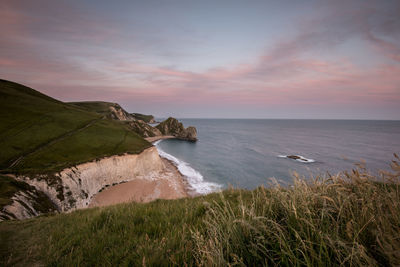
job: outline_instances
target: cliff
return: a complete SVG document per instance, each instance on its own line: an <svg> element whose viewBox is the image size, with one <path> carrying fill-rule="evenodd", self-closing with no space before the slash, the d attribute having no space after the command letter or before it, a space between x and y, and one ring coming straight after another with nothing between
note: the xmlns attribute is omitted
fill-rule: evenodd
<svg viewBox="0 0 400 267"><path fill-rule="evenodd" d="M147 123L156 123L156 122L153 115L148 115L137 113L132 113L129 115L133 116L136 120L140 120Z"/></svg>
<svg viewBox="0 0 400 267"><path fill-rule="evenodd" d="M158 136L162 135L161 131L134 117L116 103L94 101L86 102L65 103L49 97L31 88L10 81L0 80L0 111L3 116L0 126L1 137L0 142L0 173L10 175L0 175L0 219L22 219L54 211L61 212L86 207L94 195L106 187L134 179L161 179L168 180L165 167L154 146L141 137ZM196 133L195 129L176 127L177 120L170 118L174 122L166 124L163 129L170 133L172 128L175 136L189 141ZM143 115L150 119L151 115Z"/></svg>
<svg viewBox="0 0 400 267"><path fill-rule="evenodd" d="M174 136L179 139L190 141L194 142L197 141L197 132L196 128L191 126L185 129L182 123L177 120L177 119L170 117L168 119L162 122L158 125L155 127L164 135L170 135Z"/></svg>
<svg viewBox="0 0 400 267"><path fill-rule="evenodd" d="M22 176L17 176L16 179L29 185L33 193L27 193L19 190L12 198L12 203L4 207L0 213L0 219L10 219L14 218L21 219L32 217L44 213L42 210L37 210L34 199L37 199L34 194L45 194L55 208L48 211L66 212L71 210L84 208L88 206L94 195L106 187L136 179L162 179L165 175L165 166L155 147L151 147L138 154L134 155L130 154L119 156L113 156L67 168L51 176L47 175L38 175L34 177Z"/></svg>
<svg viewBox="0 0 400 267"><path fill-rule="evenodd" d="M145 122L139 120L137 121L132 121L128 122L129 128L131 129L139 135L144 138L158 136L162 135L160 131L156 128L151 126Z"/></svg>
<svg viewBox="0 0 400 267"><path fill-rule="evenodd" d="M3 175L0 178L1 197L0 195L0 220L17 219L22 219L31 217L46 213L57 211L57 208L51 200L45 194L34 187L24 182L15 180L15 177Z"/></svg>

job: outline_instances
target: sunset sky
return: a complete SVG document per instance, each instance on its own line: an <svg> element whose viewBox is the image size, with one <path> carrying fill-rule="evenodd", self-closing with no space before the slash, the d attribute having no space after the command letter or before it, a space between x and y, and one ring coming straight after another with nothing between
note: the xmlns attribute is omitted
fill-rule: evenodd
<svg viewBox="0 0 400 267"><path fill-rule="evenodd" d="M1 0L0 5L0 78L21 83L63 101L101 100L120 103L127 111L183 118L270 118L355 119L400 119L400 1L379 0L375 1L233 1L193 1L189 0L139 1L73 1Z"/></svg>

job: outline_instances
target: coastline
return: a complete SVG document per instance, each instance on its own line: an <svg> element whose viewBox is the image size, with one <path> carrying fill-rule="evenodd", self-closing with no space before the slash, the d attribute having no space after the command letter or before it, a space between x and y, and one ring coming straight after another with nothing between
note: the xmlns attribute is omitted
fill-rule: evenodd
<svg viewBox="0 0 400 267"><path fill-rule="evenodd" d="M151 143L153 143L159 140L169 139L173 139L177 137L174 136L166 135L160 135L162 136L158 136L143 138L147 141Z"/></svg>

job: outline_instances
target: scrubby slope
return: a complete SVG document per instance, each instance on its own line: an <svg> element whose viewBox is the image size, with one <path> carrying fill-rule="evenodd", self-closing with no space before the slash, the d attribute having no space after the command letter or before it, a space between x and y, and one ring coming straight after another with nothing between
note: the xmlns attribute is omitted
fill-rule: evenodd
<svg viewBox="0 0 400 267"><path fill-rule="evenodd" d="M91 209L22 221L0 222L0 259L3 265L29 265L36 264L66 266L115 266L119 265L146 266L160 265L169 266L227 266L231 265L252 266L398 266L400 262L400 166L397 159L393 164L394 172L380 176L388 182L379 182L363 169L309 182L297 179L292 187L282 187L260 188L253 191L239 190L227 190L220 194L213 194L195 198L170 201L158 201L146 204L125 204L104 208Z"/></svg>
<svg viewBox="0 0 400 267"><path fill-rule="evenodd" d="M58 171L68 166L106 156L124 153L138 153L152 145L130 130L124 124L111 120L98 113L85 110L80 107L59 101L42 94L32 89L16 83L0 80L0 168L3 173L41 173Z"/></svg>

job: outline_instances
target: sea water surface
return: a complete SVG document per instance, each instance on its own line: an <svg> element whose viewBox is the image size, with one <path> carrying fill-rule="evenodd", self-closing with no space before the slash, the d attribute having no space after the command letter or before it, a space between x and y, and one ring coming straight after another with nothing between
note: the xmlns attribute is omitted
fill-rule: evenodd
<svg viewBox="0 0 400 267"><path fill-rule="evenodd" d="M329 173L334 174L341 171L350 170L355 167L355 163L365 162L367 168L376 173L381 169L390 170L390 163L394 153L400 154L400 121L333 120L263 120L241 119L181 119L185 127L196 126L199 140L195 143L171 139L161 141L156 144L161 155L175 162L182 174L186 176L193 189L199 193L208 193L230 185L241 188L253 189L261 185L268 185L271 181L271 177L283 183L291 183L292 179L291 172L295 171L300 174L308 177L312 175ZM284 158L285 155L299 155L314 162L306 163L292 159Z"/></svg>

